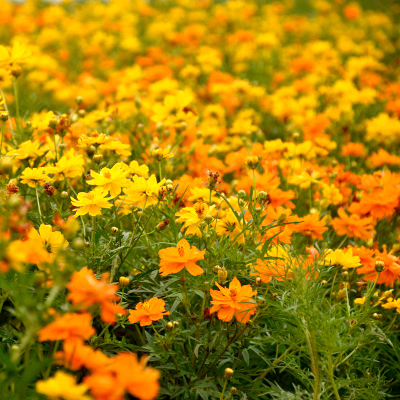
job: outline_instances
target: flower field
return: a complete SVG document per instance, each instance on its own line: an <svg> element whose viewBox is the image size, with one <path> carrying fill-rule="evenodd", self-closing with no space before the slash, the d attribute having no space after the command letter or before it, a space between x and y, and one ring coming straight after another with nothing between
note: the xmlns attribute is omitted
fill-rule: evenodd
<svg viewBox="0 0 400 400"><path fill-rule="evenodd" d="M28 1L19 3L0 1L0 400L121 400L126 399L251 400L255 399L308 400L361 400L400 399L400 7L396 1L294 0L195 0Z"/></svg>

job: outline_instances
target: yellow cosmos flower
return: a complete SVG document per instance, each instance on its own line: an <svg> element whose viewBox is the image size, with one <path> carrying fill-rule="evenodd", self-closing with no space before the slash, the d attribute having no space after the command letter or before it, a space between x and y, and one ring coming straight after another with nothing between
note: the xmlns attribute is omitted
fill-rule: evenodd
<svg viewBox="0 0 400 400"><path fill-rule="evenodd" d="M109 143L114 139L103 133L100 133L96 131L94 131L89 135L84 134L79 137L78 143L78 147L84 148L89 147L93 145L96 146L103 145Z"/></svg>
<svg viewBox="0 0 400 400"><path fill-rule="evenodd" d="M164 184L166 179L164 179L158 183L155 175L151 175L147 180L143 177L135 176L133 177L133 181L130 186L123 190L126 194L126 198L125 202L131 205L143 208L146 208L153 204L157 203L159 191Z"/></svg>
<svg viewBox="0 0 400 400"><path fill-rule="evenodd" d="M46 168L41 167L43 168L27 168L22 172L21 179L21 183L26 184L31 187L33 188L37 186L43 186L45 182L51 182L52 180L46 173Z"/></svg>
<svg viewBox="0 0 400 400"><path fill-rule="evenodd" d="M175 221L178 223L183 223L181 230L183 233L186 229L186 235L195 235L201 237L202 235L198 225L202 224L206 216L206 215L215 216L215 205L209 207L205 202L201 201L196 203L193 207L185 207L181 210L175 214L179 218Z"/></svg>
<svg viewBox="0 0 400 400"><path fill-rule="evenodd" d="M110 151L114 152L119 155L125 157L129 157L131 154L130 147L132 147L128 144L122 143L121 141L117 140L112 140L100 145L99 149L106 151Z"/></svg>
<svg viewBox="0 0 400 400"><path fill-rule="evenodd" d="M152 151L152 155L157 161L161 161L163 160L172 158L175 155L172 153L170 153L170 150L166 148L165 149L159 148Z"/></svg>
<svg viewBox="0 0 400 400"><path fill-rule="evenodd" d="M232 239L237 238L238 243L244 243L244 235L241 233L243 229L242 225L231 210L229 210L223 219L218 220L216 227L216 232L219 236L224 235L228 235Z"/></svg>
<svg viewBox="0 0 400 400"><path fill-rule="evenodd" d="M94 190L88 193L82 192L78 193L77 199L71 197L71 202L74 207L76 207L75 212L75 216L90 214L88 215L93 216L101 215L101 208L111 208L112 204L108 203L108 200L112 199L112 197L105 197L108 195L108 191L101 188L95 188Z"/></svg>
<svg viewBox="0 0 400 400"><path fill-rule="evenodd" d="M121 164L117 163L111 169L107 168L103 168L100 172L100 174L92 170L91 171L91 175L93 179L87 182L87 183L91 185L95 185L104 190L110 192L111 196L114 197L118 196L121 192L122 188L128 186L129 182L126 178L129 172L124 170Z"/></svg>
<svg viewBox="0 0 400 400"><path fill-rule="evenodd" d="M57 371L54 377L50 378L46 380L41 380L36 383L36 391L41 394L46 395L49 399L60 400L89 400L92 398L84 394L89 390L87 386L83 384L77 384L74 376L73 376L62 371Z"/></svg>
<svg viewBox="0 0 400 400"><path fill-rule="evenodd" d="M47 167L47 173L54 174L53 179L56 181L62 181L66 178L74 178L82 175L84 171L84 166L85 162L82 155L75 155L74 149L70 149L70 151L63 156L56 164L54 167Z"/></svg>
<svg viewBox="0 0 400 400"><path fill-rule="evenodd" d="M41 144L38 140L34 141L29 140L25 142L21 143L17 149L10 150L6 156L15 157L19 160L23 160L28 159L34 160L39 157L43 156L44 153L48 150L47 146L41 146Z"/></svg>
<svg viewBox="0 0 400 400"><path fill-rule="evenodd" d="M133 160L129 165L129 171L132 175L136 175L140 176L144 178L148 178L149 170L149 168L145 165L139 165L139 163L135 160Z"/></svg>
<svg viewBox="0 0 400 400"><path fill-rule="evenodd" d="M0 66L4 67L5 66L13 66L23 64L27 62L32 55L31 50L25 45L19 42L15 42L12 48L8 48L4 46L0 46Z"/></svg>
<svg viewBox="0 0 400 400"><path fill-rule="evenodd" d="M50 225L41 224L39 228L39 232L32 228L28 234L28 238L34 240L41 240L45 249L50 253L54 254L58 253L61 248L68 247L69 244L67 240L66 240L61 232L52 230L52 226Z"/></svg>
<svg viewBox="0 0 400 400"><path fill-rule="evenodd" d="M353 255L352 249L345 250L337 249L333 251L331 250L324 259L325 265L338 265L344 268L342 269L356 268L361 266L361 262L360 257Z"/></svg>

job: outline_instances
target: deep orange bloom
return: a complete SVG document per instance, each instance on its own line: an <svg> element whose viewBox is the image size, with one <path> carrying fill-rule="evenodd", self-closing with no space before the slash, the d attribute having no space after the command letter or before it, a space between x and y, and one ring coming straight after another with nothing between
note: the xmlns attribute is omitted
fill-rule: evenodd
<svg viewBox="0 0 400 400"><path fill-rule="evenodd" d="M297 221L302 221L299 223L292 226L293 231L301 233L314 239L323 240L323 233L328 229L325 225L325 218L319 219L319 213L310 214L303 217L299 217Z"/></svg>
<svg viewBox="0 0 400 400"><path fill-rule="evenodd" d="M81 342L90 338L95 332L94 328L91 325L92 316L87 313L82 314L72 313L68 313L62 316L57 317L55 321L51 323L39 331L39 341L52 341L61 340L77 342Z"/></svg>
<svg viewBox="0 0 400 400"><path fill-rule="evenodd" d="M393 187L386 187L382 189L375 189L372 193L364 195L360 202L359 208L362 214L366 214L370 213L371 216L377 219L390 218L395 212L395 210L398 205L399 201L397 188Z"/></svg>
<svg viewBox="0 0 400 400"><path fill-rule="evenodd" d="M178 243L176 247L170 247L162 249L158 253L161 259L160 266L160 272L163 277L173 273L179 273L184 267L193 276L201 275L204 271L201 267L196 264L196 261L203 260L205 251L206 250L200 251L194 246L191 248L189 243L185 239L181 239Z"/></svg>
<svg viewBox="0 0 400 400"><path fill-rule="evenodd" d="M140 302L136 305L135 310L129 310L129 316L128 318L131 323L135 323L140 321L140 326L146 326L151 325L155 321L162 319L164 315L169 315L169 312L165 312L165 301L156 297L144 302Z"/></svg>
<svg viewBox="0 0 400 400"><path fill-rule="evenodd" d="M235 276L230 283L229 288L223 287L216 282L216 284L219 290L215 290L211 289L210 292L213 299L211 302L213 305L210 310L210 314L217 312L218 318L223 321L230 322L234 316L240 323L247 323L252 315L256 312L256 302L252 297L256 295L258 291L253 291L251 285L244 285L243 287Z"/></svg>
<svg viewBox="0 0 400 400"><path fill-rule="evenodd" d="M357 269L358 274L365 274L363 278L366 281L375 281L377 274L375 270L375 261L382 261L384 264L384 268L382 272L380 272L377 281L378 284L385 284L391 287L394 287L394 282L400 280L400 259L392 254L392 252L387 253L386 246L382 252L375 250L375 255L374 262L370 263Z"/></svg>
<svg viewBox="0 0 400 400"><path fill-rule="evenodd" d="M139 361L136 354L126 353L121 353L112 359L111 365L106 368L98 370L84 379L84 384L90 387L90 391L96 400L122 400L125 390L140 400L151 400L157 397L159 389L159 384L158 380L160 375L158 371L150 367L146 367L147 357L142 357Z"/></svg>
<svg viewBox="0 0 400 400"><path fill-rule="evenodd" d="M289 277L291 271L287 269L289 268L285 268L285 260L279 259L273 260L267 259L263 260L258 258L255 265L254 263L254 268L256 272L249 273L250 275L260 277L262 282L268 283L274 278L279 281L284 281L285 277Z"/></svg>
<svg viewBox="0 0 400 400"><path fill-rule="evenodd" d="M358 214L347 215L343 208L340 208L338 211L339 218L334 218L332 221L332 226L338 235L342 236L347 235L350 237L359 238L365 240L374 237L374 228L372 224L373 219L371 217L365 218L361 218Z"/></svg>
<svg viewBox="0 0 400 400"><path fill-rule="evenodd" d="M102 280L97 280L92 270L85 267L82 270L73 274L70 282L67 286L70 292L67 298L71 301L73 305L79 306L85 309L93 305L98 305L101 310L101 318L103 322L112 323L116 321L115 314L125 314L126 310L113 302L119 300L119 297L115 294L118 289L118 284L108 284L109 279L107 274L103 275Z"/></svg>

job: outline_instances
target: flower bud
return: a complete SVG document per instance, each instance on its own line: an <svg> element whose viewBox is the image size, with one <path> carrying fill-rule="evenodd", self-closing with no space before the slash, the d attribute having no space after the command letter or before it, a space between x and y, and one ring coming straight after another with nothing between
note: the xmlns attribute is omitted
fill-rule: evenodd
<svg viewBox="0 0 400 400"><path fill-rule="evenodd" d="M266 200L268 197L268 193L264 191L260 191L258 195L259 200Z"/></svg>
<svg viewBox="0 0 400 400"><path fill-rule="evenodd" d="M256 286L260 286L262 283L262 281L260 277L257 277L256 280Z"/></svg>
<svg viewBox="0 0 400 400"><path fill-rule="evenodd" d="M230 390L230 391L232 395L236 395L238 393L238 389L237 388L232 386Z"/></svg>
<svg viewBox="0 0 400 400"><path fill-rule="evenodd" d="M44 192L49 196L53 196L55 191L55 189L49 182L45 182L44 187Z"/></svg>
<svg viewBox="0 0 400 400"><path fill-rule="evenodd" d="M77 96L75 100L75 101L78 106L82 104L83 102L83 98L81 96Z"/></svg>
<svg viewBox="0 0 400 400"><path fill-rule="evenodd" d="M130 279L127 277L121 276L119 279L119 283L122 288L124 288L128 286L130 282Z"/></svg>
<svg viewBox="0 0 400 400"><path fill-rule="evenodd" d="M174 324L172 322L168 322L166 325L166 330L168 331L172 331L174 328Z"/></svg>
<svg viewBox="0 0 400 400"><path fill-rule="evenodd" d="M244 198L246 196L246 192L244 190L240 190L238 193L238 197L240 198Z"/></svg>
<svg viewBox="0 0 400 400"><path fill-rule="evenodd" d="M81 250L83 249L85 245L85 241L81 238L75 238L72 243L72 247L76 250Z"/></svg>
<svg viewBox="0 0 400 400"><path fill-rule="evenodd" d="M229 379L233 376L234 372L234 370L230 368L226 368L225 371L225 376L228 380Z"/></svg>
<svg viewBox="0 0 400 400"><path fill-rule="evenodd" d="M116 236L118 234L119 230L117 227L112 227L110 230L112 235Z"/></svg>
<svg viewBox="0 0 400 400"><path fill-rule="evenodd" d="M344 289L340 289L337 294L336 296L338 300L341 300L345 298L346 296L346 290Z"/></svg>
<svg viewBox="0 0 400 400"><path fill-rule="evenodd" d="M170 223L170 220L169 219L165 219L162 221L158 224L157 223L156 229L160 231L164 230Z"/></svg>
<svg viewBox="0 0 400 400"><path fill-rule="evenodd" d="M21 204L21 198L19 195L15 194L12 194L7 200L7 206L11 208L12 209L18 208Z"/></svg>
<svg viewBox="0 0 400 400"><path fill-rule="evenodd" d="M21 67L17 65L16 65L11 68L11 74L14 78L18 78L21 75L22 71Z"/></svg>
<svg viewBox="0 0 400 400"><path fill-rule="evenodd" d="M173 183L173 181L169 179L168 178L165 182L166 185L172 185Z"/></svg>
<svg viewBox="0 0 400 400"><path fill-rule="evenodd" d="M173 324L174 328L179 328L180 324L179 321L173 321Z"/></svg>
<svg viewBox="0 0 400 400"><path fill-rule="evenodd" d="M218 270L218 278L222 284L223 283L226 281L226 280L228 276L228 273L226 269L224 268L226 267L223 267Z"/></svg>
<svg viewBox="0 0 400 400"><path fill-rule="evenodd" d="M219 265L215 265L213 268L213 272L216 274L218 274L218 273L221 268Z"/></svg>
<svg viewBox="0 0 400 400"><path fill-rule="evenodd" d="M4 112L1 112L0 115L0 120L4 122L8 120L9 118L9 117L8 113Z"/></svg>
<svg viewBox="0 0 400 400"><path fill-rule="evenodd" d="M380 273L384 271L385 269L385 263L382 261L376 261L375 264L375 271L378 273Z"/></svg>
<svg viewBox="0 0 400 400"><path fill-rule="evenodd" d="M259 158L256 156L250 156L245 158L245 163L248 167L248 168L252 169L256 169L259 164Z"/></svg>
<svg viewBox="0 0 400 400"><path fill-rule="evenodd" d="M95 154L92 159L93 159L93 160L96 164L100 164L103 160L104 158L102 154Z"/></svg>
<svg viewBox="0 0 400 400"><path fill-rule="evenodd" d="M69 198L68 197L69 195L67 191L63 191L60 193L60 197L63 199Z"/></svg>
<svg viewBox="0 0 400 400"><path fill-rule="evenodd" d="M7 175L11 173L12 173L13 167L13 160L9 157L4 157L0 159L0 173Z"/></svg>
<svg viewBox="0 0 400 400"><path fill-rule="evenodd" d="M52 117L49 122L49 127L53 129L56 129L58 125L59 121L60 120L56 117Z"/></svg>
<svg viewBox="0 0 400 400"><path fill-rule="evenodd" d="M212 223L213 219L214 218L210 215L208 214L204 217L204 222L205 220L206 224L208 224Z"/></svg>

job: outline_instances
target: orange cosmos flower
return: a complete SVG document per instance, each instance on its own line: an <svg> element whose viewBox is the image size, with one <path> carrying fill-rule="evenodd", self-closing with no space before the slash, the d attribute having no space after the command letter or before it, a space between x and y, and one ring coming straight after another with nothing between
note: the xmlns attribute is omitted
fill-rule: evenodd
<svg viewBox="0 0 400 400"><path fill-rule="evenodd" d="M339 218L334 218L332 221L332 226L336 232L339 236L347 235L350 237L358 238L366 240L374 236L372 221L374 220L371 217L367 218L361 218L358 214L353 214L350 216L348 216L342 207L338 211Z"/></svg>
<svg viewBox="0 0 400 400"><path fill-rule="evenodd" d="M89 339L95 332L94 328L91 325L92 316L88 313L82 314L72 313L68 313L64 315L57 317L55 321L51 323L39 331L39 341L52 341L61 340L79 342Z"/></svg>
<svg viewBox="0 0 400 400"><path fill-rule="evenodd" d="M235 276L230 283L229 288L223 287L216 282L216 284L219 290L209 290L213 299L211 302L213 305L210 310L210 314L216 312L219 319L228 323L234 316L240 323L247 323L252 315L256 312L256 302L252 297L256 295L258 291L253 291L251 285L244 285L243 287Z"/></svg>
<svg viewBox="0 0 400 400"><path fill-rule="evenodd" d="M157 397L159 389L159 384L158 380L160 375L158 371L152 368L146 366L147 358L143 356L139 361L136 354L122 353L112 359L111 365L106 368L95 371L84 379L84 384L90 388L90 391L96 400L123 400L125 390L133 396L141 400L151 400Z"/></svg>
<svg viewBox="0 0 400 400"><path fill-rule="evenodd" d="M70 282L67 286L70 292L67 297L72 303L85 309L93 305L98 305L101 310L101 318L104 323L113 323L116 321L115 314L125 314L126 310L113 302L119 300L119 297L115 294L118 288L118 284L109 284L109 278L107 274L102 275L101 280L97 280L92 270L85 267L82 270L73 274Z"/></svg>
<svg viewBox="0 0 400 400"><path fill-rule="evenodd" d="M323 240L323 233L328 229L325 225L325 217L320 220L319 217L319 212L314 214L310 214L303 217L299 217L297 221L302 221L299 223L292 226L293 231L301 233L314 239Z"/></svg>
<svg viewBox="0 0 400 400"><path fill-rule="evenodd" d="M382 252L375 250L375 255L374 262L370 263L357 269L358 274L365 274L363 278L366 281L374 281L377 277L377 273L375 269L375 265L376 261L382 261L384 264L383 271L379 273L379 276L377 280L377 284L385 284L391 287L394 287L394 282L400 280L400 259L392 254L392 252L387 253L386 246Z"/></svg>
<svg viewBox="0 0 400 400"><path fill-rule="evenodd" d="M162 249L158 253L161 259L160 266L160 272L163 277L173 273L179 273L184 267L193 276L201 275L204 271L201 267L196 264L196 261L203 260L204 258L205 250L200 251L194 246L191 248L189 243L185 239L181 239L178 243L176 247L170 247Z"/></svg>
<svg viewBox="0 0 400 400"><path fill-rule="evenodd" d="M164 315L169 315L169 312L165 312L165 301L156 297L144 302L144 303L140 302L136 305L135 310L129 310L129 316L128 318L131 323L135 323L140 321L140 326L146 326L150 325L155 321L162 319Z"/></svg>
<svg viewBox="0 0 400 400"><path fill-rule="evenodd" d="M395 187L387 187L381 188L375 190L371 193L365 194L363 198L361 199L359 207L361 214L366 214L370 213L371 216L377 219L390 218L395 212L396 207L398 206L399 200L397 191Z"/></svg>

